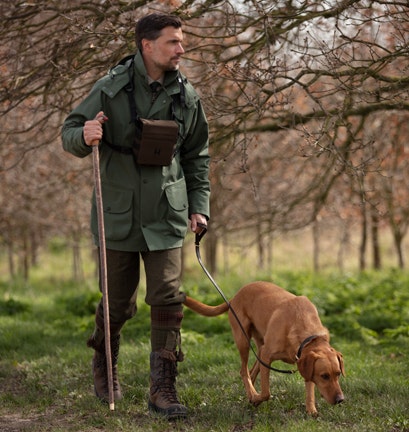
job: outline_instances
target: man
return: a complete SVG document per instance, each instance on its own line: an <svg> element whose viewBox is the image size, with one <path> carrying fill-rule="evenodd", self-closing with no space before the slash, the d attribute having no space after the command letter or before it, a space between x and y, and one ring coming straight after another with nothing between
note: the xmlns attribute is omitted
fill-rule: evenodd
<svg viewBox="0 0 409 432"><path fill-rule="evenodd" d="M120 331L125 322L136 314L137 291L140 275L140 256L144 263L146 278L146 302L151 308L151 337L149 409L170 418L187 417L187 408L179 402L175 387L178 361L182 361L180 330L183 313L184 294L180 292L181 249L189 222L192 232L200 232L209 217L209 185L208 124L199 98L191 85L179 71L179 64L184 53L181 23L178 17L162 14L149 14L136 23L137 54L127 58L96 83L90 93L69 115L63 125L62 133L63 149L79 157L84 157L92 153L92 145L100 144L100 166L104 211L110 315L110 328L115 400L122 397L117 371ZM106 363L103 307L101 302L96 310L95 329L87 344L94 349L93 370L95 394L102 400L108 401L107 367ZM158 143L142 128L140 119L168 120L167 124L177 125L175 143L164 134L159 143L175 145L169 161L151 161L159 150L147 161L139 159L143 151ZM91 228L96 244L99 245L95 195L91 213ZM152 90L150 85L153 81L159 89ZM160 134L162 129L154 127L154 132Z"/></svg>

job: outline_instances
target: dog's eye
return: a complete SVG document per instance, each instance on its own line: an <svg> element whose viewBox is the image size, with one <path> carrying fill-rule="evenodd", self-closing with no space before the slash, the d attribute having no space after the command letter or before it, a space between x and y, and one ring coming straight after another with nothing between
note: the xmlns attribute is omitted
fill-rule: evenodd
<svg viewBox="0 0 409 432"><path fill-rule="evenodd" d="M330 379L330 375L328 374L322 374L321 377L323 380L328 380Z"/></svg>

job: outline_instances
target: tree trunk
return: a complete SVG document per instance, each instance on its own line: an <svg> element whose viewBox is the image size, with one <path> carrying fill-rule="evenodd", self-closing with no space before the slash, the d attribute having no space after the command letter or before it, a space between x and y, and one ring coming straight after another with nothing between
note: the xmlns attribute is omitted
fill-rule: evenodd
<svg viewBox="0 0 409 432"><path fill-rule="evenodd" d="M28 281L29 275L29 270L30 266L29 261L29 244L27 232L25 232L23 236L23 247L21 253L21 259L20 261L21 271L24 281Z"/></svg>
<svg viewBox="0 0 409 432"><path fill-rule="evenodd" d="M365 256L367 241L367 225L366 206L365 201L362 205L362 222L361 241L359 251L359 265L360 271L364 271L366 268L366 254Z"/></svg>
<svg viewBox="0 0 409 432"><path fill-rule="evenodd" d="M349 235L348 224L346 223L342 223L342 228L341 239L337 257L338 265L338 267L341 273L343 273L345 269L345 263L344 259L345 255L345 251L347 248L349 241Z"/></svg>
<svg viewBox="0 0 409 432"><path fill-rule="evenodd" d="M227 239L223 239L222 249L223 253L223 274L227 274L230 272L230 268L229 243Z"/></svg>
<svg viewBox="0 0 409 432"><path fill-rule="evenodd" d="M273 270L273 236L273 231L271 227L268 233L267 256L267 271L271 274Z"/></svg>
<svg viewBox="0 0 409 432"><path fill-rule="evenodd" d="M75 240L74 239L73 250L73 276L75 281L79 282L84 280L84 275L82 265L81 250L79 241Z"/></svg>
<svg viewBox="0 0 409 432"><path fill-rule="evenodd" d="M374 207L371 212L371 230L372 244L373 264L373 268L378 270L382 267L381 263L381 259L379 243L379 220L378 213Z"/></svg>
<svg viewBox="0 0 409 432"><path fill-rule="evenodd" d="M16 270L15 271L14 256L14 251L13 244L11 239L9 239L9 240L7 243L8 255L8 259L9 273L11 278L14 278Z"/></svg>
<svg viewBox="0 0 409 432"><path fill-rule="evenodd" d="M393 231L394 243L398 258L398 265L400 269L404 269L404 258L402 246L403 236L400 232L398 228Z"/></svg>
<svg viewBox="0 0 409 432"><path fill-rule="evenodd" d="M38 247L39 249L38 233L32 230L30 230L30 262L31 266L36 266L38 263Z"/></svg>
<svg viewBox="0 0 409 432"><path fill-rule="evenodd" d="M264 258L265 253L263 241L262 228L261 223L257 224L257 239L258 259L258 269L261 270L264 268L265 259Z"/></svg>
<svg viewBox="0 0 409 432"><path fill-rule="evenodd" d="M213 231L208 231L206 240L205 245L205 253L207 265L211 274L216 274L218 270L217 265L217 247L218 239L216 233Z"/></svg>
<svg viewBox="0 0 409 432"><path fill-rule="evenodd" d="M313 268L314 272L319 272L320 268L319 260L320 256L320 252L319 233L319 225L317 220L315 219L312 225L313 243Z"/></svg>

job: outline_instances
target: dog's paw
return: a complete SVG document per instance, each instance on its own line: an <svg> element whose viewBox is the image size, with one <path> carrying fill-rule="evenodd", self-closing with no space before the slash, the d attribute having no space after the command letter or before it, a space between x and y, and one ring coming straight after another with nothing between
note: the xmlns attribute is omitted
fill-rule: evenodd
<svg viewBox="0 0 409 432"><path fill-rule="evenodd" d="M260 405L263 402L269 399L270 397L271 396L264 397L266 396L261 396L258 394L256 395L255 395L250 398L249 397L249 402L254 406L256 407Z"/></svg>

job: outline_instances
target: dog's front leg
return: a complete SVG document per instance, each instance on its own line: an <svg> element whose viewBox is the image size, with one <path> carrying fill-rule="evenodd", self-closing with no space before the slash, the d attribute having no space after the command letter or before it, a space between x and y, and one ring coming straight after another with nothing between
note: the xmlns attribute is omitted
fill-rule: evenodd
<svg viewBox="0 0 409 432"><path fill-rule="evenodd" d="M269 373L269 369L261 365L260 368L260 375L261 391L258 395L257 392L250 401L254 406L258 406L261 403L268 400L270 397Z"/></svg>
<svg viewBox="0 0 409 432"><path fill-rule="evenodd" d="M306 410L308 414L315 416L318 414L317 411L315 404L315 386L314 382L310 381L305 381L306 399Z"/></svg>

